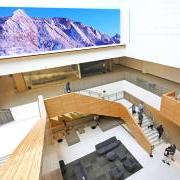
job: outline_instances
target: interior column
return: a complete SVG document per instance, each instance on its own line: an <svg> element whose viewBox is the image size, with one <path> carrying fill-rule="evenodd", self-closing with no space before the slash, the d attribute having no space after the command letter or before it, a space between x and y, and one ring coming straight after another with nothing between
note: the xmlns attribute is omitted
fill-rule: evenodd
<svg viewBox="0 0 180 180"><path fill-rule="evenodd" d="M28 89L26 85L25 80L22 73L17 73L19 74L14 74L12 75L15 85L17 91L20 92L26 91Z"/></svg>
<svg viewBox="0 0 180 180"><path fill-rule="evenodd" d="M79 79L81 79L82 78L81 73L81 71L80 64L77 64L78 74Z"/></svg>

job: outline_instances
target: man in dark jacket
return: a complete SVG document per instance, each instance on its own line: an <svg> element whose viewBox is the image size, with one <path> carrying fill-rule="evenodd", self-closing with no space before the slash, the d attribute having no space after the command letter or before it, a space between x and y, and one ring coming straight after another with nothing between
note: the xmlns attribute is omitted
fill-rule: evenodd
<svg viewBox="0 0 180 180"><path fill-rule="evenodd" d="M132 106L132 114L135 114L136 112L136 107L134 103Z"/></svg>
<svg viewBox="0 0 180 180"><path fill-rule="evenodd" d="M142 113L139 113L138 116L139 123L138 123L140 126L141 128L143 120L143 116Z"/></svg>
<svg viewBox="0 0 180 180"><path fill-rule="evenodd" d="M164 157L162 161L162 162L167 164L170 165L170 156L171 146L170 146L166 148L164 152Z"/></svg>
<svg viewBox="0 0 180 180"><path fill-rule="evenodd" d="M65 85L65 90L64 88L65 93L71 93L70 81L69 83L68 81Z"/></svg>
<svg viewBox="0 0 180 180"><path fill-rule="evenodd" d="M138 109L139 113L143 114L144 112L144 103L142 102L141 101L138 107Z"/></svg>
<svg viewBox="0 0 180 180"><path fill-rule="evenodd" d="M163 127L164 126L160 125L156 128L157 130L159 135L159 139L160 139L164 131Z"/></svg>
<svg viewBox="0 0 180 180"><path fill-rule="evenodd" d="M176 145L174 144L173 143L170 147L170 156L172 161L174 161L174 157L176 150Z"/></svg>

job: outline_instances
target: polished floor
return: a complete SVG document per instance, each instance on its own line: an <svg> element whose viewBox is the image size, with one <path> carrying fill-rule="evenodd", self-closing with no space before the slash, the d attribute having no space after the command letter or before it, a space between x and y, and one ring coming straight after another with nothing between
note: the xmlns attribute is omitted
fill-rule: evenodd
<svg viewBox="0 0 180 180"><path fill-rule="evenodd" d="M65 163L69 163L86 155L94 151L95 151L95 145L113 136L112 135L112 134L118 138L126 147L130 152L140 163L143 167L141 170L126 179L131 180L153 180L151 179L157 180L161 179L166 180L171 180L169 179L178 180L180 179L180 169L176 166L174 161L170 166L169 166L165 164L161 161L163 157L164 146L168 146L166 145L160 145L163 147L158 147L154 153L154 157L152 158L148 155L136 141L122 126L118 126L118 127L113 128L110 130L103 132L102 132L100 128L97 127L97 128L93 130L90 128L86 128L84 134L79 134L80 140L80 142L71 146L68 146L65 140L61 143L57 144L59 153L59 160L64 159ZM179 154L178 153L175 158L179 158Z"/></svg>

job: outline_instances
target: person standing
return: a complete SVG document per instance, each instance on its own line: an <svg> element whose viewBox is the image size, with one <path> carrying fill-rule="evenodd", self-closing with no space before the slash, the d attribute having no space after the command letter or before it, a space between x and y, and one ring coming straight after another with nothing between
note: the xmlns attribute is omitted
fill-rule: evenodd
<svg viewBox="0 0 180 180"><path fill-rule="evenodd" d="M142 113L138 113L138 117L139 123L138 123L140 126L141 128L143 120L143 116Z"/></svg>
<svg viewBox="0 0 180 180"><path fill-rule="evenodd" d="M70 81L69 83L68 81L65 85L65 93L71 93Z"/></svg>
<svg viewBox="0 0 180 180"><path fill-rule="evenodd" d="M140 102L139 107L138 105L138 109L139 113L143 114L144 110L144 106L143 102Z"/></svg>
<svg viewBox="0 0 180 180"><path fill-rule="evenodd" d="M170 156L172 161L174 161L174 157L176 150L176 145L174 144L173 143L170 147Z"/></svg>
<svg viewBox="0 0 180 180"><path fill-rule="evenodd" d="M159 136L159 140L161 138L164 131L163 127L164 126L160 125L155 129L157 129Z"/></svg>
<svg viewBox="0 0 180 180"><path fill-rule="evenodd" d="M164 152L164 157L162 161L162 162L167 164L170 165L170 156L171 146L170 146L166 148Z"/></svg>
<svg viewBox="0 0 180 180"><path fill-rule="evenodd" d="M134 103L132 106L132 114L135 114L136 112L136 107Z"/></svg>
<svg viewBox="0 0 180 180"><path fill-rule="evenodd" d="M180 93L179 93L176 98L176 100L180 100Z"/></svg>

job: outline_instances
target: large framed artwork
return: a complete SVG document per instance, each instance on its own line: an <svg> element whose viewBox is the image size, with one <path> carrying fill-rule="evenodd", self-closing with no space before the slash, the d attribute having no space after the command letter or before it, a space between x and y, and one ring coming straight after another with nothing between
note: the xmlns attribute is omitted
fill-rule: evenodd
<svg viewBox="0 0 180 180"><path fill-rule="evenodd" d="M5 58L24 56L42 54L75 50L93 48L97 48L107 46L113 46L121 44L121 38L120 27L121 23L120 19L120 9L89 9L67 8L32 8L4 7L0 7L0 59Z"/></svg>

